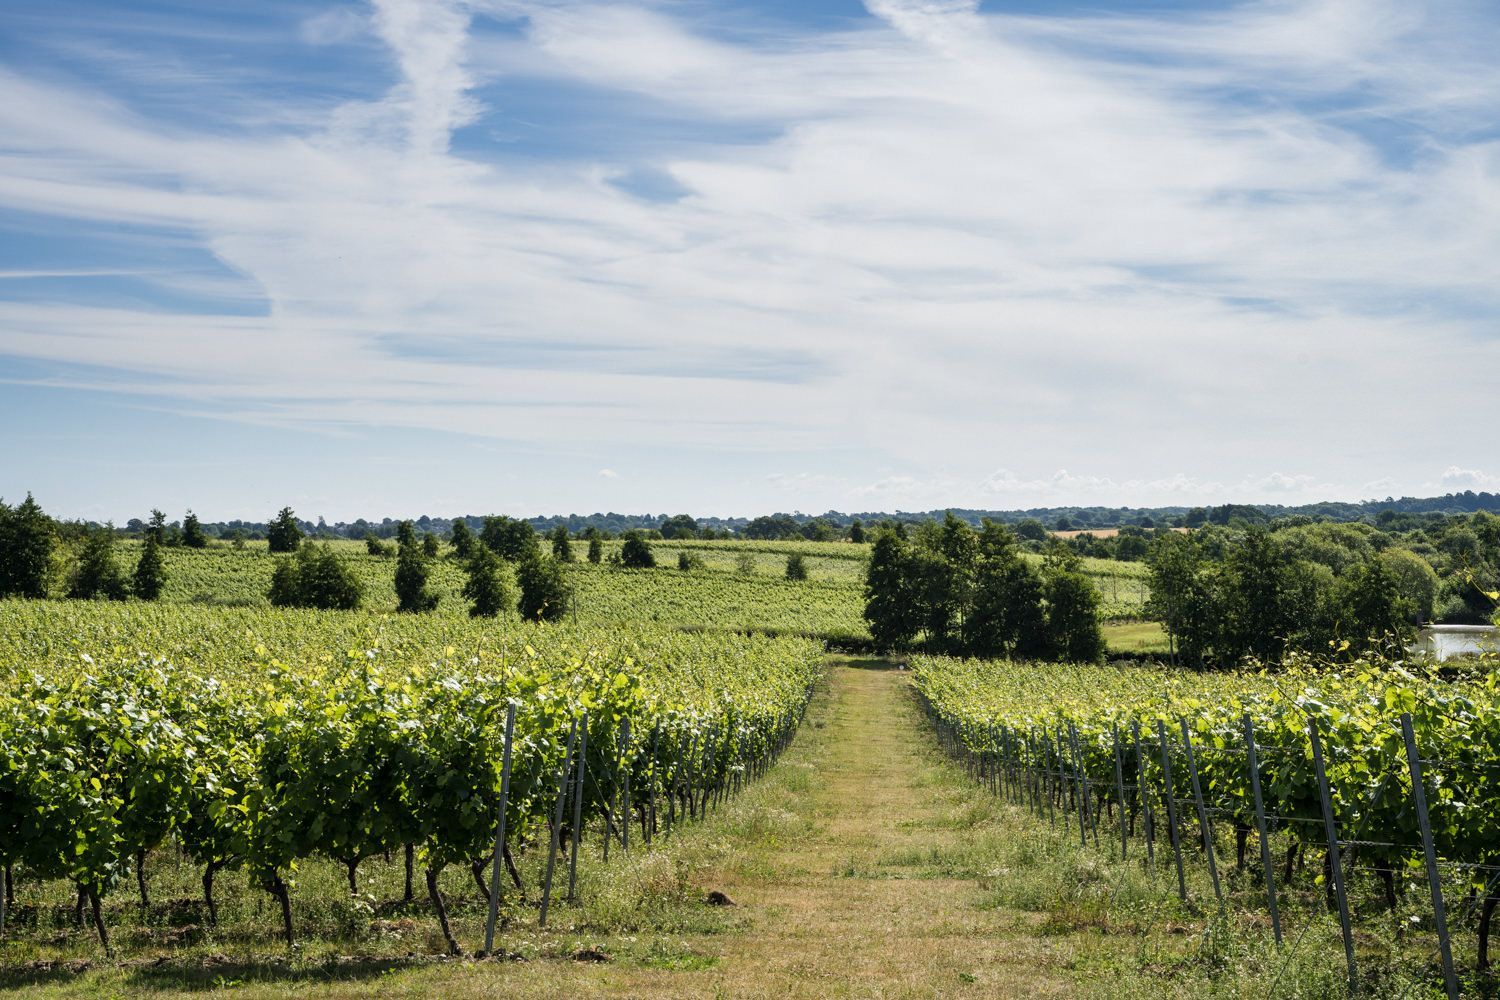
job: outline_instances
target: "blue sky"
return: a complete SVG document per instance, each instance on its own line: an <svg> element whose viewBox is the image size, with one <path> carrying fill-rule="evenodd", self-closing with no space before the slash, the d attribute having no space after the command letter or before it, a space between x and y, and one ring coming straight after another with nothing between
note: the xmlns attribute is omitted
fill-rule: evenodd
<svg viewBox="0 0 1500 1000"><path fill-rule="evenodd" d="M1500 361L1500 63L1500 10L1467 0L1267 0L1139 3L931 0L553 2L528 0L219 3L16 0L0 16L0 496L31 492L58 514L124 520L152 507L258 519L287 502L307 516L687 510L696 513L1314 500L1500 488L1495 442Z"/></svg>

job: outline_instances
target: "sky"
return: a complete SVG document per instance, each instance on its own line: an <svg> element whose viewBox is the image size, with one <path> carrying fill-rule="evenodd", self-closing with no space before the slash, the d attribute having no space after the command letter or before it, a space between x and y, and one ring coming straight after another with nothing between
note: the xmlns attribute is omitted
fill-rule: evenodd
<svg viewBox="0 0 1500 1000"><path fill-rule="evenodd" d="M682 511L698 514L1316 501L1500 489L1500 8L1483 0L984 0L377 0L365 1L9 0L0 11L0 496L13 503L29 491L57 515L123 521L152 508L261 521L287 503L307 517Z"/></svg>

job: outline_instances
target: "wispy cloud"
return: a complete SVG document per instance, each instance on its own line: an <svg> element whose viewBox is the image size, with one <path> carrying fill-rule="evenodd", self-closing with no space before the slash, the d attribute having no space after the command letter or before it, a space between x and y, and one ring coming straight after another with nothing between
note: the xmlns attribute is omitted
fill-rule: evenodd
<svg viewBox="0 0 1500 1000"><path fill-rule="evenodd" d="M221 296L222 310L0 295L0 355L51 366L70 384L167 399L186 411L270 426L386 426L575 445L658 442L660 462L681 446L767 456L789 476L822 475L819 455L835 449L866 472L828 481L759 478L768 498L797 483L825 498L918 498L946 489L991 497L1286 496L1357 492L1351 483L1489 482L1470 455L1493 442L1500 235L1500 148L1490 120L1500 85L1492 54L1500 18L1481 5L1367 0L1265 0L1189 15L1013 16L961 2L870 0L868 21L836 33L789 25L738 34L715 30L712 9L670 5L378 0L289 23L287 43L330 51L379 43L385 69L355 77L356 98L310 89L249 109L238 131L157 114L131 90L0 66L0 207L200 245L224 266L224 276L160 288L163 295ZM541 121L550 136L600 102L629 137L552 149L494 137L520 98L539 89L553 92L562 122ZM670 180L673 198L644 197L617 181L642 170ZM9 262L1 277L95 273ZM1090 476L991 473L998 465L1021 469L1087 468Z"/></svg>

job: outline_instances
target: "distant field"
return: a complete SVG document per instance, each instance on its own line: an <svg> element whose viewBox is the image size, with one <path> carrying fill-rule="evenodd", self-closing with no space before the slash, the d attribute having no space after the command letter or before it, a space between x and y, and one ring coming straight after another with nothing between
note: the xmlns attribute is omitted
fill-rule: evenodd
<svg viewBox="0 0 1500 1000"><path fill-rule="evenodd" d="M1113 653L1152 654L1169 655L1170 648L1166 634L1159 622L1108 622L1103 625L1103 632L1108 648Z"/></svg>
<svg viewBox="0 0 1500 1000"><path fill-rule="evenodd" d="M1068 539L1084 535L1090 535L1097 538L1107 538L1116 537L1120 532L1121 528L1095 528L1093 529L1078 529L1054 531L1048 532L1052 537ZM1178 533L1189 533L1192 529L1182 527L1166 529Z"/></svg>

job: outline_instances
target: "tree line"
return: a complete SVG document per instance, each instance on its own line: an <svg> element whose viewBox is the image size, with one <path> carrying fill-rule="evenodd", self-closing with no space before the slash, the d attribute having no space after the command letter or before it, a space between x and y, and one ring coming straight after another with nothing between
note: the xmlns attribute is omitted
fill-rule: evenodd
<svg viewBox="0 0 1500 1000"><path fill-rule="evenodd" d="M877 647L887 650L919 645L931 651L967 656L1088 662L1102 659L1105 647L1098 620L1098 596L1091 581L1081 571L1078 558L1060 544L1049 551L1039 568L1024 556L1016 535L1006 526L986 519L978 531L950 513L940 522L927 522L910 531L903 525L884 525L876 532L865 584L865 616Z"/></svg>

